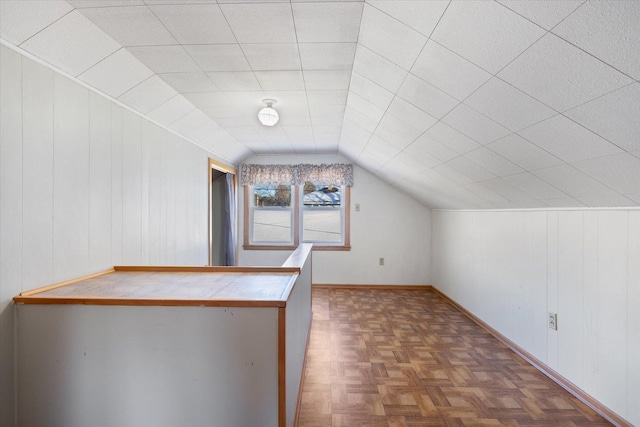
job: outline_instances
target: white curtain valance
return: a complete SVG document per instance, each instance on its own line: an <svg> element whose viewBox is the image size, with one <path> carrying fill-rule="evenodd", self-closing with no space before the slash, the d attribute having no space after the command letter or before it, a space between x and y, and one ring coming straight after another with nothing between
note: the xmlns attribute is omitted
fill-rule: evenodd
<svg viewBox="0 0 640 427"><path fill-rule="evenodd" d="M245 186L256 185L301 185L308 181L320 184L329 184L349 186L353 186L353 168L352 164L307 164L281 165L243 164L241 167L241 185Z"/></svg>

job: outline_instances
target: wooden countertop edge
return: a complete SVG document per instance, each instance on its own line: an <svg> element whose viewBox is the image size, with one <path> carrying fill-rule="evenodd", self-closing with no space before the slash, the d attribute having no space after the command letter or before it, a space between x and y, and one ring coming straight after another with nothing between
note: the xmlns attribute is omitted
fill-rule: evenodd
<svg viewBox="0 0 640 427"><path fill-rule="evenodd" d="M87 275L77 278L38 288L20 293L19 296L14 298L25 297L29 297L33 295L48 291L72 284L111 273L112 273L116 270L114 268L104 271Z"/></svg>
<svg viewBox="0 0 640 427"><path fill-rule="evenodd" d="M277 308L286 306L286 301L278 300L222 300L200 299L166 299L144 298L108 298L86 297L58 297L18 296L14 298L14 302L20 304L55 305L94 305L117 306L169 306L192 307L272 307Z"/></svg>
<svg viewBox="0 0 640 427"><path fill-rule="evenodd" d="M130 272L206 272L229 273L253 273L257 274L262 273L277 273L300 274L300 267L287 266L277 267L232 267L210 266L115 266L113 270L115 271Z"/></svg>

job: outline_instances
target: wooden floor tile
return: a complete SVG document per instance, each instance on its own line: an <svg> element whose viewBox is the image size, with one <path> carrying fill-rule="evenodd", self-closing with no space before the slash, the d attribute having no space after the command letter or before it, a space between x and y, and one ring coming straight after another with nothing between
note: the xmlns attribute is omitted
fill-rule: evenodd
<svg viewBox="0 0 640 427"><path fill-rule="evenodd" d="M435 293L425 290L325 289L313 290L313 321L303 382L301 406L298 421L298 427L334 427L385 426L400 427L431 426L515 426L539 427L609 426L609 423L502 344Z"/></svg>

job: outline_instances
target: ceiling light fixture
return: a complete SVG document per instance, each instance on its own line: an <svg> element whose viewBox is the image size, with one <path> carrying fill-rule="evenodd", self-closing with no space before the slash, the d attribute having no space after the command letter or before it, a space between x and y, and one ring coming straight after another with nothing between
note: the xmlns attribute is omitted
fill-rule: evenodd
<svg viewBox="0 0 640 427"><path fill-rule="evenodd" d="M262 102L267 106L260 110L258 114L258 118L261 123L266 126L273 126L277 123L279 119L279 115L277 111L271 106L277 102L277 101L273 99L264 99Z"/></svg>

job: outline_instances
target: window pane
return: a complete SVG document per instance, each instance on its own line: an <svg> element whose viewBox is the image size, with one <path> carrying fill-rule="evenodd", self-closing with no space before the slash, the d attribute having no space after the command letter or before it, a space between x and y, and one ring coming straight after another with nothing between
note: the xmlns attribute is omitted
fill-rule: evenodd
<svg viewBox="0 0 640 427"><path fill-rule="evenodd" d="M255 208L253 214L253 242L291 242L292 217L290 209L265 209Z"/></svg>
<svg viewBox="0 0 640 427"><path fill-rule="evenodd" d="M304 194L303 201L304 206L340 206L342 198L341 187L330 184L314 184L310 182L305 182L303 190Z"/></svg>
<svg viewBox="0 0 640 427"><path fill-rule="evenodd" d="M287 206L291 206L291 186L287 185L278 185L276 186L254 186L253 189L254 198L253 202L255 207L271 207L278 206L282 207Z"/></svg>
<svg viewBox="0 0 640 427"><path fill-rule="evenodd" d="M303 212L303 241L328 242L342 242L342 237L341 210L339 207L331 208L312 208L305 208Z"/></svg>

